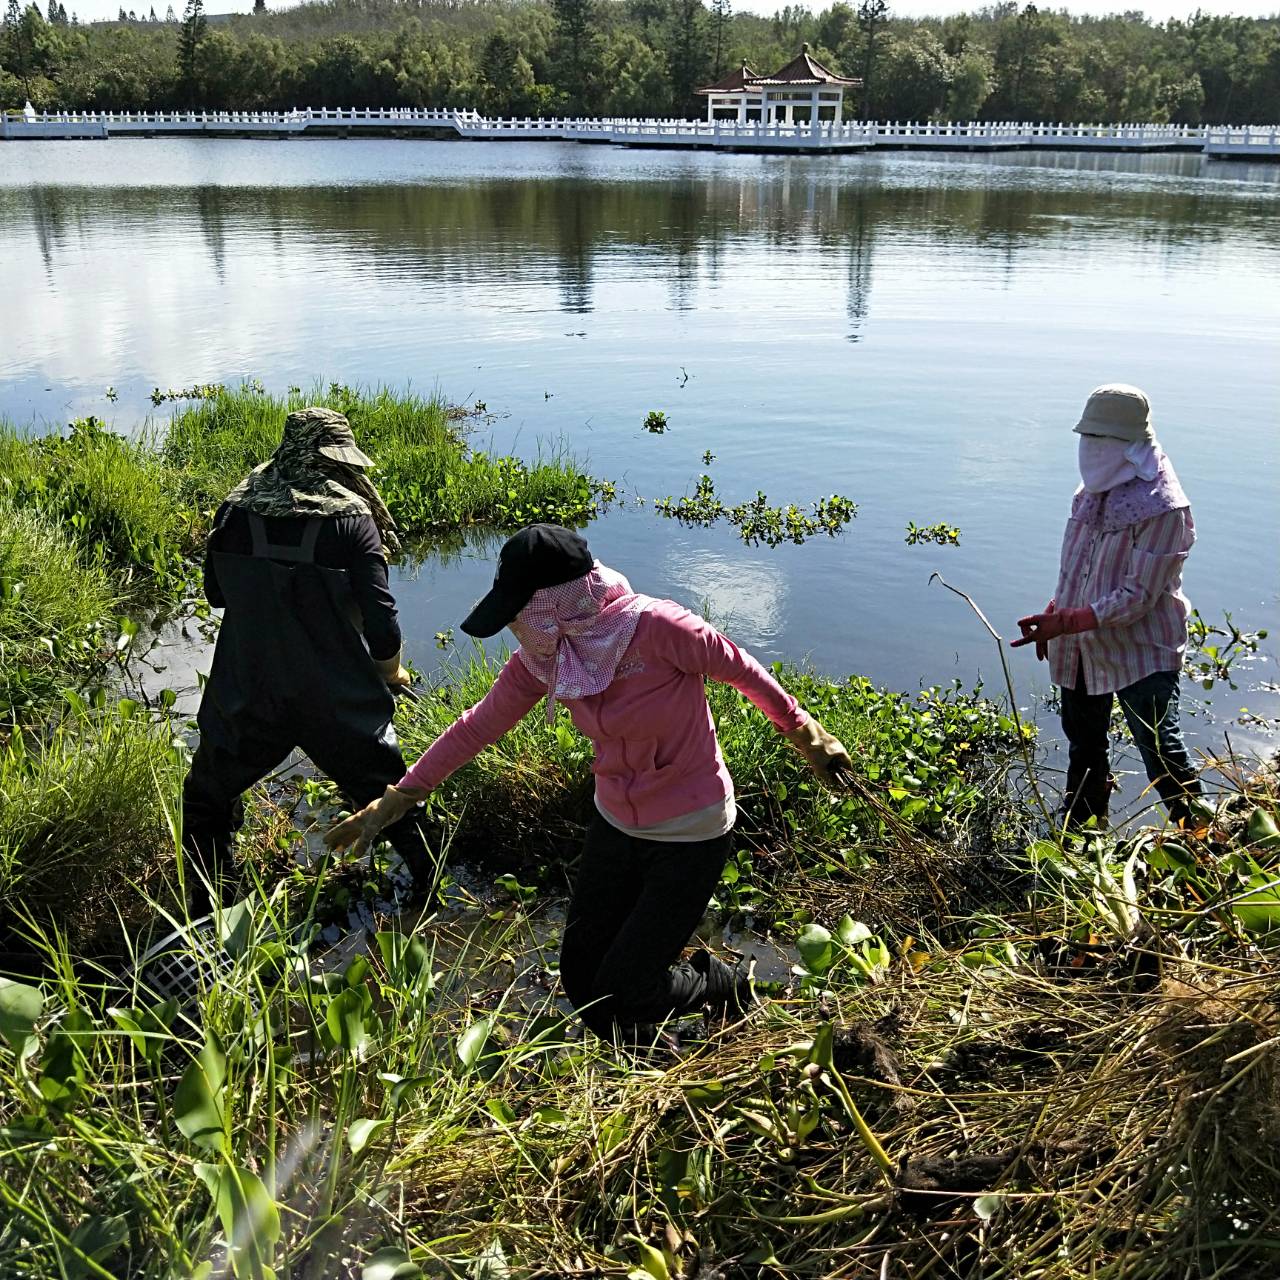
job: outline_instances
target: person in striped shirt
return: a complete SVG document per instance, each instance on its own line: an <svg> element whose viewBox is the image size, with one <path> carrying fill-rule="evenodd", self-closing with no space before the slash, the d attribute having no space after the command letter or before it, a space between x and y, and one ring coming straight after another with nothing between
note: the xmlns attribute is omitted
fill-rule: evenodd
<svg viewBox="0 0 1280 1280"><path fill-rule="evenodd" d="M1117 698L1152 782L1175 822L1190 820L1200 785L1181 735L1179 723L1179 682L1187 638L1188 601L1181 588L1182 566L1196 538L1191 509L1170 461L1155 438L1147 396L1135 387L1111 383L1091 393L1078 425L1080 482L1064 537L1057 591L1043 612L1018 619L1021 636L1012 646L1034 644L1038 659L1049 659L1052 681L1060 687L1062 726L1070 748L1063 814L1069 826L1106 823L1110 790L1109 729L1113 698Z"/></svg>

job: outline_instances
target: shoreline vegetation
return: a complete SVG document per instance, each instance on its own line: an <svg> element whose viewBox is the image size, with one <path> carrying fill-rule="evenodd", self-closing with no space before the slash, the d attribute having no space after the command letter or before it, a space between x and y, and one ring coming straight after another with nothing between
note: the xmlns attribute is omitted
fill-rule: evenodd
<svg viewBox="0 0 1280 1280"><path fill-rule="evenodd" d="M433 795L428 810L443 879L420 918L384 916L332 949L318 936L321 907L359 896L376 875L298 857L333 813L327 784L286 779L255 791L240 854L260 890L169 952L191 980L171 999L158 961L135 963L149 940L170 930L185 736L170 695L129 697L131 649L148 618L197 598L192 564L218 500L275 445L286 404L254 387L206 390L159 434L128 441L88 419L51 438L0 432L0 913L24 972L0 979L0 1274L142 1280L221 1276L299 1280L598 1275L676 1280L747 1276L984 1277L1125 1280L1266 1275L1280 1247L1280 1011L1275 1001L1280 904L1277 776L1222 760L1216 818L1197 831L1167 829L1158 810L1136 831L1063 838L1039 819L1011 707L958 685L906 695L780 666L779 679L851 749L860 777L848 792L824 792L753 707L722 685L709 690L718 733L738 790L740 825L709 924L781 949L788 965L741 1023L682 1026L680 1042L617 1048L584 1036L556 996L559 912L589 801L589 750L563 712L548 726L539 709ZM330 386L322 399L346 411L406 532L588 517L617 495L564 453L527 464L474 451L441 403ZM455 650L435 681L397 708L397 729L411 755L492 684L500 659Z"/></svg>
<svg viewBox="0 0 1280 1280"><path fill-rule="evenodd" d="M864 81L845 102L851 118L891 120L1273 124L1280 119L1280 21L1197 12L1184 21L1152 22L1138 10L1104 16L1073 16L1031 4L1003 3L944 18L896 16L884 0L811 9L789 4L770 17L738 11L722 0L536 0L530 3L444 3L439 0L325 0L277 10L260 0L251 14L205 16L202 0L164 9L120 7L118 21L81 24L63 0L12 1L0 32L0 108L131 110L288 110L294 107L464 107L499 116L703 117L706 104L693 91L748 63L756 69L780 66L806 45L832 72Z"/></svg>

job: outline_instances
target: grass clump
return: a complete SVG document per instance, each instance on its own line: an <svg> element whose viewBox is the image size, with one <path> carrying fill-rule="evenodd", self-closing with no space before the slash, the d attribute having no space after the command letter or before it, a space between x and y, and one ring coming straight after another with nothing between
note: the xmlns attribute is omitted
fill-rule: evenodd
<svg viewBox="0 0 1280 1280"><path fill-rule="evenodd" d="M185 749L166 723L156 722L127 700L113 709L96 712L84 708L45 733L14 731L0 749L0 920L9 928L26 917L65 929L75 947L91 949L120 930L119 912L137 917L135 884L146 886L173 863L169 823L186 759Z"/></svg>
<svg viewBox="0 0 1280 1280"><path fill-rule="evenodd" d="M108 430L93 417L74 421L63 434L32 436L0 422L0 494L13 506L37 511L59 524L75 542L85 563L99 562L111 569L120 588L154 595L157 589L178 590L185 581L188 561L198 547L199 522L179 498L176 478L146 442L126 439Z"/></svg>
<svg viewBox="0 0 1280 1280"><path fill-rule="evenodd" d="M579 525L598 513L613 497L613 485L591 479L571 458L560 454L530 464L509 456L496 457L470 448L444 401L382 388L367 392L334 383L305 394L295 390L281 399L252 386L221 390L174 414L165 438L164 457L181 479L186 500L207 511L216 506L250 469L267 459L278 443L286 414L312 403L332 408L348 416L361 447L377 462L376 482L403 535L428 535L480 524L505 529L540 521Z"/></svg>
<svg viewBox="0 0 1280 1280"><path fill-rule="evenodd" d="M109 642L119 601L106 569L100 563L86 562L64 529L40 511L14 508L8 499L0 497L0 727L10 723L57 697L62 689L101 675L116 650Z"/></svg>

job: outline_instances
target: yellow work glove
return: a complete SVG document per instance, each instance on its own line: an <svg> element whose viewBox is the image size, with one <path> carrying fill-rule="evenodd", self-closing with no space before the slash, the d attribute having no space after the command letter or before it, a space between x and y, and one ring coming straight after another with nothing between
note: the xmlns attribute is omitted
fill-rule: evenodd
<svg viewBox="0 0 1280 1280"><path fill-rule="evenodd" d="M324 844L331 849L340 850L350 848L356 855L365 852L384 828L391 825L407 814L418 802L418 798L394 786L388 786L382 797L331 828L324 836Z"/></svg>
<svg viewBox="0 0 1280 1280"><path fill-rule="evenodd" d="M402 653L398 651L394 656L381 660L374 659L375 666L387 685L392 688L401 687L409 687L412 683L413 677L401 664Z"/></svg>
<svg viewBox="0 0 1280 1280"><path fill-rule="evenodd" d="M824 729L815 718L810 717L800 727L785 734L787 741L801 753L820 780L829 785L839 784L841 772L852 772L852 762L847 751L840 741Z"/></svg>

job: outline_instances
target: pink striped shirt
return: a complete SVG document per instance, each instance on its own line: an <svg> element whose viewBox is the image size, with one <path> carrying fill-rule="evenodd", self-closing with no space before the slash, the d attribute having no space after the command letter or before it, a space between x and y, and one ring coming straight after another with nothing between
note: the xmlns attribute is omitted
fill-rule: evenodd
<svg viewBox="0 0 1280 1280"><path fill-rule="evenodd" d="M1180 670L1186 645L1189 603L1181 588L1182 566L1196 538L1190 507L1180 507L1132 524L1107 530L1105 518L1090 522L1078 518L1075 507L1065 529L1055 606L1060 609L1091 606L1099 624L1098 629L1049 641L1048 652L1053 683L1074 689L1081 662L1088 694L1115 693L1156 672Z"/></svg>

